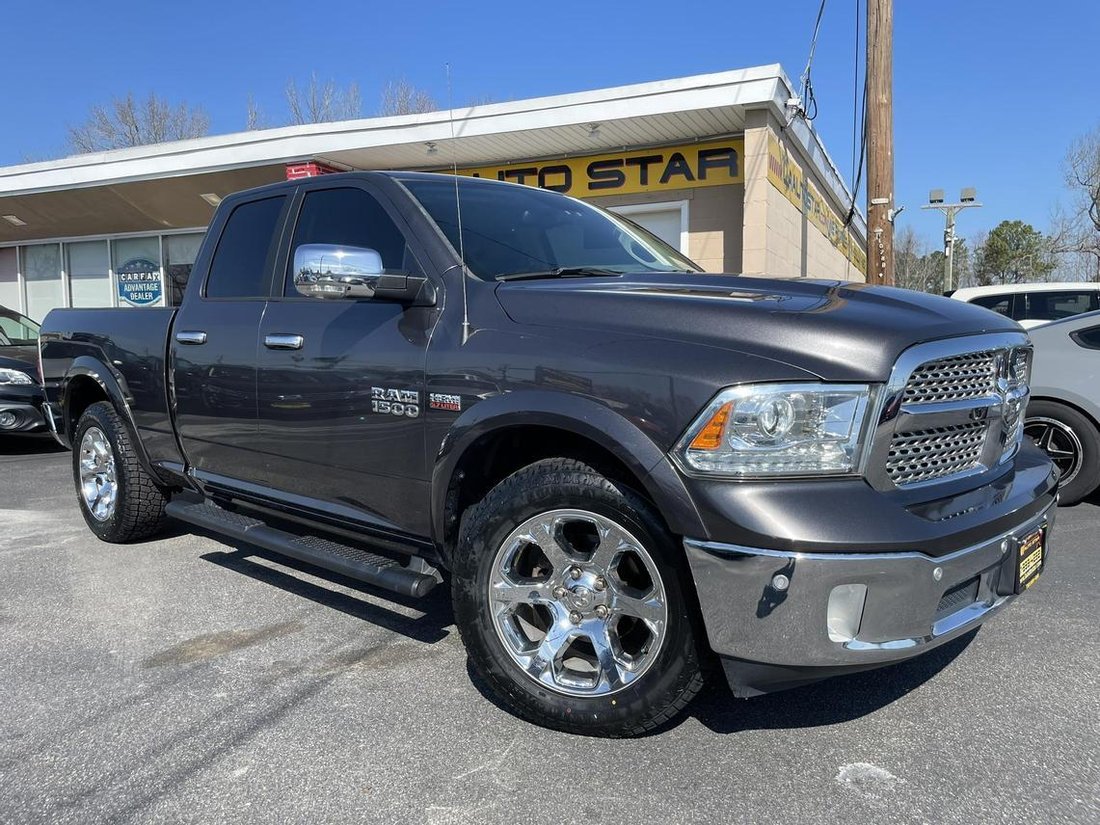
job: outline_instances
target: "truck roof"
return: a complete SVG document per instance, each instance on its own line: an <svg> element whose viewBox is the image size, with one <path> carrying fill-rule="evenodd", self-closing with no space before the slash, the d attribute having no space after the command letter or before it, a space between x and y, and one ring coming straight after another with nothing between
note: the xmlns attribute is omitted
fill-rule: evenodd
<svg viewBox="0 0 1100 825"><path fill-rule="evenodd" d="M323 176L326 181L355 180L385 178L401 181L422 180L439 180L443 176L448 176L452 174L446 170L436 171L372 170L358 170L328 174ZM233 193L232 197L263 192L278 191L301 184L306 178L282 181ZM514 187L526 185L487 178L459 175L463 186L476 185ZM540 190L552 194L557 194L550 190Z"/></svg>

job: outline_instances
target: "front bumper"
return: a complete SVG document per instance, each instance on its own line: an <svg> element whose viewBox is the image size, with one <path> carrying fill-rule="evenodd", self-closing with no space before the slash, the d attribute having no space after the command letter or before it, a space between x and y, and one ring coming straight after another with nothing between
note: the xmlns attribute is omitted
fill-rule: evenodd
<svg viewBox="0 0 1100 825"><path fill-rule="evenodd" d="M44 394L38 386L5 386L0 394L0 434L36 432L48 426L42 412Z"/></svg>
<svg viewBox="0 0 1100 825"><path fill-rule="evenodd" d="M710 645L722 660L735 695L749 696L804 684L834 675L888 664L915 656L975 629L1014 598L1019 541L1041 528L1048 542L1057 503L1052 497L1041 511L983 541L945 555L933 556L916 551L883 553L803 553L756 548L686 538L684 545L696 586ZM786 577L786 590L776 587L776 576Z"/></svg>

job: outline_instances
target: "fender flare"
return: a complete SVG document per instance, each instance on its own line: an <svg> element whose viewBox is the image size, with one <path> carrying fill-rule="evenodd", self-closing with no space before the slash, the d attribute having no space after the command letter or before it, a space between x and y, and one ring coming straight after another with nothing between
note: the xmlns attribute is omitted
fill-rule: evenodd
<svg viewBox="0 0 1100 825"><path fill-rule="evenodd" d="M447 496L456 470L467 450L480 438L495 431L518 426L547 426L583 437L608 450L634 474L673 532L679 535L706 536L702 520L682 478L665 453L648 435L629 420L597 401L576 395L542 390L506 392L478 402L457 418L444 438L434 462L431 479L431 519L432 537L439 547L445 547Z"/></svg>
<svg viewBox="0 0 1100 825"><path fill-rule="evenodd" d="M82 355L75 358L63 377L59 397L59 406L64 424L65 438L70 449L75 449L73 442L73 435L76 423L70 414L69 393L74 378L89 378L97 384L107 397L123 420L130 432L131 440L138 458L145 470L155 478L159 477L152 466L144 445L138 435L131 408L132 395L129 391L123 376L118 375L99 359L88 355Z"/></svg>

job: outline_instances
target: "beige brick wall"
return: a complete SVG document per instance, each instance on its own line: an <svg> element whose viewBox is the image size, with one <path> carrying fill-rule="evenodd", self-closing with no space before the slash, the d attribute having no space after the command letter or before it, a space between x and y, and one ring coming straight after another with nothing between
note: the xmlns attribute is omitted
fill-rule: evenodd
<svg viewBox="0 0 1100 825"><path fill-rule="evenodd" d="M768 180L768 135L774 135L783 140L777 124L764 110L747 111L745 138L745 201L743 239L743 270L746 275L787 278L808 277L862 281L866 278L793 203ZM801 162L802 170L811 176L820 191L824 188L808 164Z"/></svg>
<svg viewBox="0 0 1100 825"><path fill-rule="evenodd" d="M768 114L761 110L746 111L745 149L744 153L745 195L743 226L743 260L742 273L749 275L767 275L771 265L768 260L769 240L768 214L771 196L775 191L768 181Z"/></svg>
<svg viewBox="0 0 1100 825"><path fill-rule="evenodd" d="M739 273L742 266L742 229L744 217L744 185L729 185L628 195L585 198L590 201L604 207L683 201L688 201L688 256L707 271Z"/></svg>

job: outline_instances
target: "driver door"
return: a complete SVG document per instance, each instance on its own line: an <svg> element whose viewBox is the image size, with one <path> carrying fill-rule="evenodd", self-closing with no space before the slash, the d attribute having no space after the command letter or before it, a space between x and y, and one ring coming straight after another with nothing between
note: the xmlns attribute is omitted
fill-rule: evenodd
<svg viewBox="0 0 1100 825"><path fill-rule="evenodd" d="M293 264L297 248L318 243L376 250L387 272L422 273L409 241L409 229L365 183L344 183L334 187L322 179L304 186L287 256L287 271L278 279L260 326L258 365L259 446L264 455L263 484L279 491L298 507L361 521L376 528L395 533L427 534L429 494L424 441L424 370L429 333L438 313L434 307L413 307L377 298L308 298L295 288ZM381 400L402 399L397 403L377 403Z"/></svg>

